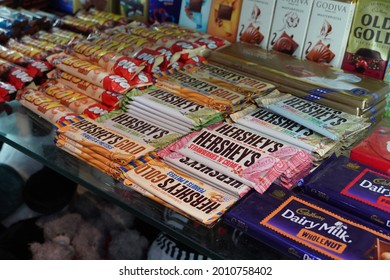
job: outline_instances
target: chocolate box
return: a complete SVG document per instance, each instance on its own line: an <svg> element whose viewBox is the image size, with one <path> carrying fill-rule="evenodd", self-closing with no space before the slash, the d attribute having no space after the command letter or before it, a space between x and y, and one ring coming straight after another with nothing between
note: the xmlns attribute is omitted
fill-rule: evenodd
<svg viewBox="0 0 390 280"><path fill-rule="evenodd" d="M270 82L277 84L279 89L282 85L287 92L294 91L306 93L307 97L315 98L318 100L324 99L335 101L348 107L366 109L385 99L390 91L390 85L382 81L367 77L357 75L306 60L300 60L284 54L275 52L268 52L255 46L237 42L210 54L209 60L219 63L237 70L245 72Z"/></svg>
<svg viewBox="0 0 390 280"><path fill-rule="evenodd" d="M182 0L148 0L148 23L152 24L157 23L169 22L178 23L180 15L180 9Z"/></svg>
<svg viewBox="0 0 390 280"><path fill-rule="evenodd" d="M387 0L358 0L357 5L345 55L342 66L344 70L360 73L379 79L383 79L387 63L390 44L390 20L389 16L390 12L390 2Z"/></svg>
<svg viewBox="0 0 390 280"><path fill-rule="evenodd" d="M274 12L276 0L243 0L239 24L239 30L237 36L237 41L253 44L262 48L267 49Z"/></svg>
<svg viewBox="0 0 390 280"><path fill-rule="evenodd" d="M318 199L334 205L383 228L390 232L390 177L378 170L344 156L337 157L333 156L320 165L317 169L301 180L300 184L305 193Z"/></svg>
<svg viewBox="0 0 390 280"><path fill-rule="evenodd" d="M223 217L224 222L271 246L287 256L296 259L343 259L347 260L368 259L385 259L390 249L390 237L387 232L383 232L374 225L353 216L348 213L320 201L294 193L274 184L263 195L253 192L244 197L229 211Z"/></svg>
<svg viewBox="0 0 390 280"><path fill-rule="evenodd" d="M207 33L216 36L221 37L233 43L236 40L238 28L239 19L241 11L242 0L212 0L207 30Z"/></svg>
<svg viewBox="0 0 390 280"><path fill-rule="evenodd" d="M300 58L302 53L310 17L313 4L313 0L278 0L276 3L275 11L272 23L270 38L269 40L267 49L282 52L295 57Z"/></svg>
<svg viewBox="0 0 390 280"><path fill-rule="evenodd" d="M200 32L207 32L208 21L210 13L210 9L212 0L182 0L179 21L179 25Z"/></svg>
<svg viewBox="0 0 390 280"><path fill-rule="evenodd" d="M320 63L326 64L334 67L341 68L352 22L356 3L351 0L346 0L342 1L338 0L314 0L311 16L308 27L307 35L305 41L304 50L302 54L302 59L305 59Z"/></svg>

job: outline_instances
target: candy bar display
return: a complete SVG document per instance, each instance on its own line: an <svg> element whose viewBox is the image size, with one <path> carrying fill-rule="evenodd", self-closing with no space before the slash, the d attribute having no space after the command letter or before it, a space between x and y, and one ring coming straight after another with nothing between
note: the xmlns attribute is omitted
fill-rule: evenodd
<svg viewBox="0 0 390 280"><path fill-rule="evenodd" d="M390 39L388 31L388 15L390 11L390 3L385 0L359 0L356 7L353 21L345 55L342 65L342 69L352 72L359 73L378 79L383 79L388 59Z"/></svg>
<svg viewBox="0 0 390 280"><path fill-rule="evenodd" d="M275 84L277 87L283 86L283 90L288 92L297 90L304 93L305 96L310 97L317 98L317 102L328 99L344 105L356 111L356 108L366 109L383 100L389 91L389 85L379 80L368 77L364 77L345 72L318 64L311 61L303 60L299 60L285 55L265 51L260 48L251 45L239 43L234 43L211 54L208 59L229 67L240 70Z"/></svg>
<svg viewBox="0 0 390 280"><path fill-rule="evenodd" d="M299 184L306 194L341 208L357 216L359 216L385 229L390 230L390 203L389 198L390 190L387 184L390 177L373 168L350 159L344 156L337 157L332 157L327 160L307 176L301 180ZM337 180L332 179L337 175Z"/></svg>
<svg viewBox="0 0 390 280"><path fill-rule="evenodd" d="M70 176L105 194L108 198L168 231L191 241L202 241L203 249L218 257L220 247L231 253L240 246L241 230L290 258L307 259L385 259L390 255L389 182L389 126L378 125L388 107L389 83L355 73L348 73L331 66L340 67L356 1L350 0L182 0L170 8L183 11L178 25L179 16L170 19L168 9L158 9L152 14L142 14L158 2L126 1L126 16L105 12L92 8L65 15L34 11L0 9L0 28L4 29L0 51L0 109L9 115L9 108L22 107L17 114L27 114L32 121L33 139L41 123L53 132L42 148L46 154L37 158L51 165L51 155L61 154L53 165L69 160ZM185 219L178 232L177 225L167 220L167 210L174 211ZM387 23L373 13L364 17L365 25ZM223 220L233 228L224 225L208 230ZM7 139L9 132L3 133L0 120L0 137ZM131 19L143 17L153 24ZM165 4L173 1L159 1L158 7ZM244 249L239 256L249 256ZM51 145L56 152L49 151Z"/></svg>
<svg viewBox="0 0 390 280"><path fill-rule="evenodd" d="M338 111L328 107L287 94L280 93L273 96L259 97L256 101L259 105L267 108L274 112L290 119L311 129L333 140L338 140L345 139L357 132L367 129L371 124L363 119L344 112Z"/></svg>
<svg viewBox="0 0 390 280"><path fill-rule="evenodd" d="M241 200L229 211L223 217L224 222L273 247L293 259L326 259L359 260L387 259L390 242L389 232L385 233L379 227L323 202L293 193L276 185L272 185L266 193L262 195L252 192Z"/></svg>
<svg viewBox="0 0 390 280"><path fill-rule="evenodd" d="M239 26L239 30L237 36L237 41L253 44L267 50L267 48L270 36L271 26L273 19L276 1L276 0L267 1L255 0L243 0L240 18Z"/></svg>
<svg viewBox="0 0 390 280"><path fill-rule="evenodd" d="M302 59L306 59L312 61L329 65L333 67L341 68L342 63L351 27L356 4L353 0L314 0L313 8L311 14L304 46L302 54Z"/></svg>

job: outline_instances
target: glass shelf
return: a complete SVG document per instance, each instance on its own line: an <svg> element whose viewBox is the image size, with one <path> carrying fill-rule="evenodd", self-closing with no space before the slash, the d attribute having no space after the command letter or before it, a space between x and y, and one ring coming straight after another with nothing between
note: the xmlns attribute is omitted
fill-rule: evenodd
<svg viewBox="0 0 390 280"><path fill-rule="evenodd" d="M53 126L44 120L35 116L27 109L21 106L17 100L0 105L0 141L8 144L72 180L133 214L143 221L168 234L190 247L213 259L286 259L283 255L264 244L247 236L220 222L210 229L192 220L186 218L128 188L114 179L56 147L53 141L55 133ZM52 186L55 187L55 181Z"/></svg>

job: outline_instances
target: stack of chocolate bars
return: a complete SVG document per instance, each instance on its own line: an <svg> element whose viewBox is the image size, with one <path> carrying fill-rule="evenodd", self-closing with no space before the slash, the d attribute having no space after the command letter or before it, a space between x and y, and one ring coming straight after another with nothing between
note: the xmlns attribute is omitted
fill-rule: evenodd
<svg viewBox="0 0 390 280"><path fill-rule="evenodd" d="M344 72L340 70L321 65L310 61L296 59L287 55L276 52L268 52L255 46L239 43L235 43L210 54L209 60L222 65L248 73L275 84L279 90L316 103L327 106L336 110L359 116L366 119L375 124L384 116L387 94L390 90L390 85L380 80Z"/></svg>

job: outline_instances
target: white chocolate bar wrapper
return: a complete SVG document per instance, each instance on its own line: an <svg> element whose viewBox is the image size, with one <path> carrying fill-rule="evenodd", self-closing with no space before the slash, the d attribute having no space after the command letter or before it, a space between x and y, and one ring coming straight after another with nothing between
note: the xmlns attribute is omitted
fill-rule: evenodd
<svg viewBox="0 0 390 280"><path fill-rule="evenodd" d="M182 126L180 123L178 123L165 120L167 119L161 120L161 118L155 118L157 117L153 114L135 107L130 108L132 109L126 110L139 118L143 118L148 121L155 124L183 135L190 133L192 130L187 127Z"/></svg>
<svg viewBox="0 0 390 280"><path fill-rule="evenodd" d="M208 123L215 122L222 119L222 114L218 111L189 100L185 98L153 86L153 87L141 92L137 92L133 90L127 94L127 97L137 102L141 103L158 111L196 127L201 127L207 125Z"/></svg>
<svg viewBox="0 0 390 280"><path fill-rule="evenodd" d="M237 180L230 177L219 172L214 170L206 165L200 163L180 154L181 153L173 152L163 158L167 163L192 176L196 177L197 179L212 185L215 185L217 188L237 197L241 197L247 193L250 189L250 188Z"/></svg>
<svg viewBox="0 0 390 280"><path fill-rule="evenodd" d="M130 112L125 112L121 110L118 110L101 117L98 121L107 127L111 129L119 132L140 142L151 145L156 148L162 148L175 141L183 135L168 129L163 128L153 123L149 122L143 118L139 118L135 116Z"/></svg>
<svg viewBox="0 0 390 280"><path fill-rule="evenodd" d="M173 117L158 111L154 110L154 109L143 104L135 101L130 101L128 105L126 107L129 109L126 111L130 111L133 109L140 111L139 110L143 111L149 114L152 114L154 117L158 119L162 118L164 120L175 123L176 124L181 127L186 128L190 130L193 129L193 126L180 120L176 119Z"/></svg>
<svg viewBox="0 0 390 280"><path fill-rule="evenodd" d="M257 98L256 101L259 106L263 106L276 113L288 118L329 138L336 141L346 138L353 132L370 127L370 124L361 118L323 105L286 94L275 99L269 97L269 96Z"/></svg>
<svg viewBox="0 0 390 280"><path fill-rule="evenodd" d="M183 173L170 167L161 161L155 159L126 172L125 177L161 199L177 208L205 225L210 225L215 223L237 200L237 199Z"/></svg>
<svg viewBox="0 0 390 280"><path fill-rule="evenodd" d="M337 142L317 133L312 130L285 117L275 113L265 108L259 108L254 105L243 110L230 115L230 117L234 122L279 139L282 139L291 144L311 152L317 158L322 158L333 150L337 144Z"/></svg>
<svg viewBox="0 0 390 280"><path fill-rule="evenodd" d="M79 116L71 120L57 124L57 134L62 134L70 139L79 143L84 146L101 155L122 165L127 165L129 162L154 150L155 148L150 145L141 143L122 134L105 127L101 124L95 121L82 117L84 116Z"/></svg>

